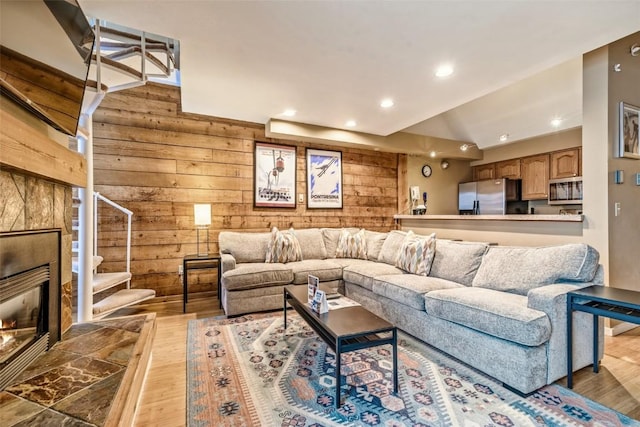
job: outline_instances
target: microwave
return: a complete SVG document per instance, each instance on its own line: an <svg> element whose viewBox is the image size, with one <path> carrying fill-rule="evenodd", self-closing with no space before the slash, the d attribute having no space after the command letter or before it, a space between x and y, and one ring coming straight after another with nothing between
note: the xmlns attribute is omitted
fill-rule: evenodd
<svg viewBox="0 0 640 427"><path fill-rule="evenodd" d="M556 179L549 180L549 184L548 201L549 205L581 204L583 200L583 186L582 177L574 177L570 178Z"/></svg>

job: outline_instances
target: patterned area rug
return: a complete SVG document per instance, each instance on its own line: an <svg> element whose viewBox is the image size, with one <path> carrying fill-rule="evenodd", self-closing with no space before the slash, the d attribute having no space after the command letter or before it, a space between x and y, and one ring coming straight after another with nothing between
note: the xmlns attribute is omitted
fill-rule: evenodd
<svg viewBox="0 0 640 427"><path fill-rule="evenodd" d="M522 398L507 390L495 381L405 334L400 334L398 351L399 365L399 394L393 394L391 350L388 345L344 354L342 362L342 402L339 409L335 409L335 355L298 315L292 311L285 331L281 314L251 315L226 320L204 319L190 321L188 330L187 391L187 421L189 426L387 426L640 426L640 423L559 386L547 386L527 398Z"/></svg>

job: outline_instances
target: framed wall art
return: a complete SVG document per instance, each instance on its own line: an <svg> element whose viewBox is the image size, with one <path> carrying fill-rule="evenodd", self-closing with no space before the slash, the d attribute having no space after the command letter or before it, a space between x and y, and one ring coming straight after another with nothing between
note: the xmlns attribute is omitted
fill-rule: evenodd
<svg viewBox="0 0 640 427"><path fill-rule="evenodd" d="M260 142L256 141L254 152L254 207L269 207L296 208L296 147L283 145Z"/></svg>
<svg viewBox="0 0 640 427"><path fill-rule="evenodd" d="M640 159L639 135L640 129L640 108L620 101L619 112L619 132L618 153L618 157L625 157L637 159Z"/></svg>
<svg viewBox="0 0 640 427"><path fill-rule="evenodd" d="M320 150L307 148L306 153L307 197L307 208L343 208L342 162L342 153L339 151L334 151Z"/></svg>

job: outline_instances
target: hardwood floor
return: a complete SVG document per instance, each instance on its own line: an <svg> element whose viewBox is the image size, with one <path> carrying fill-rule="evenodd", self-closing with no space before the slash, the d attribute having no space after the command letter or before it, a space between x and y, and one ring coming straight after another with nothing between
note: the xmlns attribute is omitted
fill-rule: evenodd
<svg viewBox="0 0 640 427"><path fill-rule="evenodd" d="M155 425L161 425L165 427L182 426L186 425L186 353L187 327L188 321L199 318L216 316L225 314L218 306L218 299L194 299L189 301L187 314L182 314L182 300L142 305L119 310L116 315L138 314L148 312L157 312L156 333L153 349L151 366L148 372L134 426L145 427Z"/></svg>
<svg viewBox="0 0 640 427"><path fill-rule="evenodd" d="M591 366L584 368L574 374L574 391L590 398L595 401L640 421L640 326L623 334L613 337L605 337L605 356L601 363L599 373L594 373ZM559 383L566 386L566 380L562 379Z"/></svg>
<svg viewBox="0 0 640 427"><path fill-rule="evenodd" d="M153 357L144 388L136 420L135 426L162 425L166 427L186 425L186 342L188 321L193 319L216 316L224 314L218 307L218 302L214 299L195 299L189 302L187 314L182 314L182 300L151 304L120 310L117 315L136 314L151 312L157 312L157 331L153 348ZM602 361L600 372L595 374L590 366L574 373L574 391L640 421L640 327L615 337L605 337L605 356ZM563 378L557 383L567 385Z"/></svg>

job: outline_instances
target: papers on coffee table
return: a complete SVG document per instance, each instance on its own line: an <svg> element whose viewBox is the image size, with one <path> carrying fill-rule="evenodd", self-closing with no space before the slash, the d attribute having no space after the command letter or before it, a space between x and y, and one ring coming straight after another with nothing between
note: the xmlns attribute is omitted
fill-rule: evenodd
<svg viewBox="0 0 640 427"><path fill-rule="evenodd" d="M329 310L341 309L342 308L357 306L361 305L355 301L349 299L344 297L339 297L341 298L332 299L328 301L328 306Z"/></svg>

